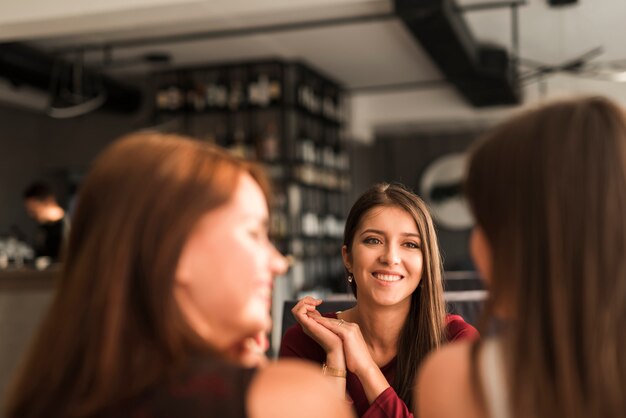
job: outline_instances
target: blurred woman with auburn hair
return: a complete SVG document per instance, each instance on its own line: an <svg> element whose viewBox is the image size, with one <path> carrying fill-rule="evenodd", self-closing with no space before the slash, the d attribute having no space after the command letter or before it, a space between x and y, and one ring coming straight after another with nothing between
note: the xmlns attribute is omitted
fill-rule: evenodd
<svg viewBox="0 0 626 418"><path fill-rule="evenodd" d="M82 187L63 268L52 305L10 389L5 412L8 418L50 417L199 416L239 417L348 416L347 408L338 397L329 399L324 395L328 390L318 371L293 362L257 367L264 363L273 278L286 272L287 264L268 239L268 182L257 166L234 157L214 146L173 135L145 133L131 135L112 144L97 158Z"/></svg>
<svg viewBox="0 0 626 418"><path fill-rule="evenodd" d="M503 324L499 333L481 343L452 345L435 354L426 361L417 384L418 411L420 418L440 417L585 418L623 417L626 411L626 334L623 329L626 318L626 124L623 110L607 99L593 97L551 103L518 115L487 134L472 151L465 189L477 223L471 241L473 257L490 290L485 315Z"/></svg>

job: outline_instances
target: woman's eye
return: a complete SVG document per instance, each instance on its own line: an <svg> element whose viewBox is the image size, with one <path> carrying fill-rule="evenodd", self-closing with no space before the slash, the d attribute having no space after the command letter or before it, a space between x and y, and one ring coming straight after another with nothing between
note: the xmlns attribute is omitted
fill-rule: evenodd
<svg viewBox="0 0 626 418"><path fill-rule="evenodd" d="M367 244L378 244L382 242L377 238L371 237L367 237L363 242Z"/></svg>
<svg viewBox="0 0 626 418"><path fill-rule="evenodd" d="M264 239L268 237L266 232L254 229L249 231L250 236L256 240L259 240Z"/></svg>
<svg viewBox="0 0 626 418"><path fill-rule="evenodd" d="M421 248L419 244L414 242L406 242L404 245L409 248L414 249L419 249Z"/></svg>

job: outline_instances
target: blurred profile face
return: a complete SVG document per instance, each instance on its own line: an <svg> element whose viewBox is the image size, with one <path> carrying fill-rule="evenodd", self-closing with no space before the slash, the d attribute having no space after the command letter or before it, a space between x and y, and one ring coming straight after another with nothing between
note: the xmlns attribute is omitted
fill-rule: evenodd
<svg viewBox="0 0 626 418"><path fill-rule="evenodd" d="M249 174L243 174L238 181L236 188L228 202L200 218L183 248L176 273L175 296L182 310L196 331L219 349L220 344L271 329L271 294L274 277L286 272L287 266L286 260L274 247L268 237L268 212L266 199L260 187ZM215 336L219 337L221 343L215 340Z"/></svg>
<svg viewBox="0 0 626 418"><path fill-rule="evenodd" d="M25 209L28 215L33 219L39 223L42 223L46 221L45 215L48 204L46 201L39 200L34 198L28 198L24 199L24 203Z"/></svg>
<svg viewBox="0 0 626 418"><path fill-rule="evenodd" d="M411 295L415 291L421 280L423 265L422 241L415 221L411 215L401 208L393 206L380 206L372 209L364 215L355 233L353 240L351 252L347 253L347 248L343 248L344 262L348 271L352 272L357 285L358 300L386 306L406 303L410 304Z"/></svg>

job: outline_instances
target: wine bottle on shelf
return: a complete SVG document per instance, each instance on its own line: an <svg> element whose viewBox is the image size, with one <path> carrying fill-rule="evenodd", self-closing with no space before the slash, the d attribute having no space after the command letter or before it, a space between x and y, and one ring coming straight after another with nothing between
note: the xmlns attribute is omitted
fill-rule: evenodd
<svg viewBox="0 0 626 418"><path fill-rule="evenodd" d="M208 73L206 77L205 88L205 98L208 109L222 109L226 107L228 99L228 91L226 86L221 80L217 70L213 70Z"/></svg>
<svg viewBox="0 0 626 418"><path fill-rule="evenodd" d="M236 127L232 137L230 149L233 154L241 158L249 158L249 152L244 129L240 127Z"/></svg>
<svg viewBox="0 0 626 418"><path fill-rule="evenodd" d="M154 104L156 111L167 111L168 104L167 89L169 87L169 83L163 79L155 89Z"/></svg>
<svg viewBox="0 0 626 418"><path fill-rule="evenodd" d="M245 88L246 72L245 67L236 67L230 69L230 81L228 93L228 106L229 110L234 111L241 109L245 106L246 95Z"/></svg>
<svg viewBox="0 0 626 418"><path fill-rule="evenodd" d="M278 240L284 240L287 236L288 231L287 220L287 208L288 198L284 188L278 188L273 192L271 223L271 235Z"/></svg>
<svg viewBox="0 0 626 418"><path fill-rule="evenodd" d="M260 159L265 161L272 162L278 160L280 156L280 144L277 131L276 126L273 122L269 122L266 127L259 141L258 142L259 150L258 154Z"/></svg>
<svg viewBox="0 0 626 418"><path fill-rule="evenodd" d="M235 111L241 108L243 104L244 98L243 83L237 82L233 82L230 87L228 99L228 106L231 111Z"/></svg>
<svg viewBox="0 0 626 418"><path fill-rule="evenodd" d="M165 111L173 111L182 110L184 103L184 95L179 81L177 75L170 75L166 81L158 88L156 96L156 105L158 110Z"/></svg>
<svg viewBox="0 0 626 418"><path fill-rule="evenodd" d="M282 85L280 79L276 77L272 77L270 80L269 89L270 103L276 105L280 103L282 98Z"/></svg>
<svg viewBox="0 0 626 418"><path fill-rule="evenodd" d="M192 110L196 112L202 112L206 107L205 87L203 83L197 79L193 79L189 84L188 91L187 89L186 96L187 108Z"/></svg>
<svg viewBox="0 0 626 418"><path fill-rule="evenodd" d="M248 99L251 104L261 107L266 107L271 103L270 82L269 77L265 74L260 74L257 80L254 80L249 84Z"/></svg>

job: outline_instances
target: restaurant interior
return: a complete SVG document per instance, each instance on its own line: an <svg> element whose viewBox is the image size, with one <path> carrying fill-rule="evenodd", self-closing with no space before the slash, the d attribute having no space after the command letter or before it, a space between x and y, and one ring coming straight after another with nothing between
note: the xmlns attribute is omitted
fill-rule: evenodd
<svg viewBox="0 0 626 418"><path fill-rule="evenodd" d="M81 183L98 152L120 136L140 129L179 133L223 146L237 155L260 162L274 183L270 235L277 248L291 260L290 271L274 282L270 356L276 356L283 330L295 322L288 311L305 294L323 298L329 309L342 309L355 303L346 281L341 251L344 224L351 203L375 182L401 182L424 199L433 212L444 262L446 302L474 324L487 293L469 256L468 241L473 222L462 193L462 180L468 148L483 132L519 109L557 97L598 93L626 105L626 57L625 30L626 2L615 0L148 0L79 1L13 0L4 2L0 16L0 318L0 395L52 298L59 262L38 260L32 248L36 225L24 209L23 190L36 179L47 182L70 218Z"/></svg>

